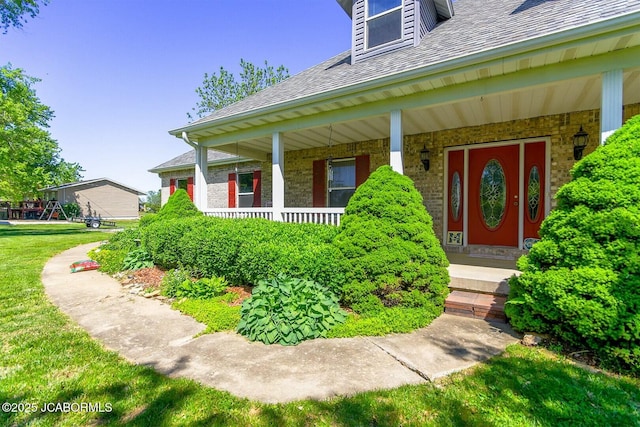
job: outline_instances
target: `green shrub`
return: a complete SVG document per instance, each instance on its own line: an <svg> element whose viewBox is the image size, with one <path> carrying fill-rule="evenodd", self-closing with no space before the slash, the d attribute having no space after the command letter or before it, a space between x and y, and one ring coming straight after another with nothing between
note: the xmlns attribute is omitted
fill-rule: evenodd
<svg viewBox="0 0 640 427"><path fill-rule="evenodd" d="M141 256L140 254L131 255L129 259L129 264L125 268L125 260L129 253L139 250L140 240L140 234L138 229L128 229L112 234L107 242L89 252L89 256L100 264L99 270L108 274L113 274L126 269L132 269L128 267L134 264L132 257ZM147 266L154 266L152 264Z"/></svg>
<svg viewBox="0 0 640 427"><path fill-rule="evenodd" d="M335 249L331 243L337 232L336 227L313 224L290 224L258 219L247 219L235 220L204 217L156 221L142 228L142 245L148 250L156 264L167 269L184 267L201 277L222 276L234 285L256 284L260 280L280 274L284 274L314 281L334 290L340 289L345 280L341 253Z"/></svg>
<svg viewBox="0 0 640 427"><path fill-rule="evenodd" d="M177 243L183 264L187 266L199 275L207 277L219 276L224 277L232 283L241 284L241 275L238 270L238 250L245 240L251 240L249 235L244 236L238 220L227 220L216 218L204 218L204 220L183 231Z"/></svg>
<svg viewBox="0 0 640 427"><path fill-rule="evenodd" d="M366 182L358 188L346 207L339 233L334 242L346 261L347 273L347 283L343 288L342 300L357 312L363 314L373 314L381 312L385 307L422 307L431 312L434 308L441 313L448 290L448 261L433 230L431 217L424 207L421 196L409 178L393 171L390 166L382 166L373 173Z"/></svg>
<svg viewBox="0 0 640 427"><path fill-rule="evenodd" d="M155 264L166 269L172 269L179 268L189 263L184 261L184 252L181 243L183 236L193 229L197 229L201 230L207 218L202 216L197 217L190 217L182 219L169 219L153 221L141 229L141 239L142 245L150 254Z"/></svg>
<svg viewBox="0 0 640 427"><path fill-rule="evenodd" d="M123 266L124 260L128 252L127 250L119 249L107 249L103 247L99 247L89 251L89 257L100 264L99 270L108 274L113 274L123 270Z"/></svg>
<svg viewBox="0 0 640 427"><path fill-rule="evenodd" d="M295 345L304 340L326 336L327 331L336 325L345 321L346 313L339 307L337 297L325 288L311 281L291 278L281 275L270 281L261 281L258 286L254 288L252 296L243 302L241 310L241 319L237 331L252 341L260 341L266 344L279 343L283 345Z"/></svg>
<svg viewBox="0 0 640 427"><path fill-rule="evenodd" d="M139 224L140 227L143 228L156 221L157 217L157 213L146 213L140 217Z"/></svg>
<svg viewBox="0 0 640 427"><path fill-rule="evenodd" d="M231 331L236 329L240 319L240 306L229 306L227 303L231 297L238 296L234 294L227 294L213 299L200 300L196 299L188 299L174 303L173 307L186 314L191 316L199 322L203 323L208 327L201 333L210 333L222 331Z"/></svg>
<svg viewBox="0 0 640 427"><path fill-rule="evenodd" d="M101 245L101 248L113 250L122 250L131 251L137 249L140 245L140 231L136 228L132 228L121 231L112 234L109 239L105 244Z"/></svg>
<svg viewBox="0 0 640 427"><path fill-rule="evenodd" d="M154 222L158 220L175 219L180 219L195 216L202 216L202 214L193 203L184 189L177 189L168 199L167 203L163 206L155 217L152 217Z"/></svg>
<svg viewBox="0 0 640 427"><path fill-rule="evenodd" d="M571 171L572 179L557 192L557 207L543 222L540 232L541 239L517 264L523 274L510 280L511 292L505 310L514 328L523 331L534 331L552 334L572 344L594 350L611 366L640 374L640 116L636 116L610 137L603 146L577 163Z"/></svg>
<svg viewBox="0 0 640 427"><path fill-rule="evenodd" d="M63 210L69 218L76 218L80 216L81 212L80 206L76 203L69 203L61 205Z"/></svg>
<svg viewBox="0 0 640 427"><path fill-rule="evenodd" d="M124 270L138 270L144 268L149 268L155 266L149 253L142 248L138 248L128 252L124 258L122 266Z"/></svg>

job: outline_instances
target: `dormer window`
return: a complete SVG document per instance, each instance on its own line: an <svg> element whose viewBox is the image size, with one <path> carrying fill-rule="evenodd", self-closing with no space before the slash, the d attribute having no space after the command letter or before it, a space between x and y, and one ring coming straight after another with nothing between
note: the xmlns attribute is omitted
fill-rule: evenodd
<svg viewBox="0 0 640 427"><path fill-rule="evenodd" d="M368 49L401 39L402 35L402 0L367 0L366 5L367 9L366 14L367 49Z"/></svg>
<svg viewBox="0 0 640 427"><path fill-rule="evenodd" d="M418 45L422 39L442 21L449 19L453 16L452 0L336 0L352 19L352 50L351 61L354 63L396 50Z"/></svg>

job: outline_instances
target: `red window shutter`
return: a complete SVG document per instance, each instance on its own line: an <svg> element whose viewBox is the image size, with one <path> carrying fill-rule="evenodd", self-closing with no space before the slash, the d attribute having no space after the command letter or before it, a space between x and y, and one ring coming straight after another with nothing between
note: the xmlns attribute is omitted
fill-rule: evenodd
<svg viewBox="0 0 640 427"><path fill-rule="evenodd" d="M175 192L176 186L176 179L170 179L170 195L171 195Z"/></svg>
<svg viewBox="0 0 640 427"><path fill-rule="evenodd" d="M236 206L236 174L231 172L228 176L228 207L231 208L235 208Z"/></svg>
<svg viewBox="0 0 640 427"><path fill-rule="evenodd" d="M323 158L323 160L317 160L313 162L313 207L326 207L326 193L327 189L326 168L326 162Z"/></svg>
<svg viewBox="0 0 640 427"><path fill-rule="evenodd" d="M193 177L189 177L187 181L187 192L192 202L194 199L194 179Z"/></svg>
<svg viewBox="0 0 640 427"><path fill-rule="evenodd" d="M253 172L253 207L261 207L261 170L257 170Z"/></svg>
<svg viewBox="0 0 640 427"><path fill-rule="evenodd" d="M370 172L370 159L369 155L355 156L356 181L356 187L360 186L363 183L368 179Z"/></svg>

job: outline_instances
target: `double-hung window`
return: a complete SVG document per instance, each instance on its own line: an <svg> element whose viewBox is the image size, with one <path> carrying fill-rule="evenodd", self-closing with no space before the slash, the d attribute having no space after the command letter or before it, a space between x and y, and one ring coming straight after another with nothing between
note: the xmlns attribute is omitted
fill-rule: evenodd
<svg viewBox="0 0 640 427"><path fill-rule="evenodd" d="M366 29L367 39L366 44L368 49L398 40L402 37L402 0L367 0L366 21Z"/></svg>
<svg viewBox="0 0 640 427"><path fill-rule="evenodd" d="M345 207L351 197L354 193L356 188L356 166L354 158L335 160L328 164L328 197L329 207Z"/></svg>
<svg viewBox="0 0 640 427"><path fill-rule="evenodd" d="M176 189L182 189L188 192L188 179L186 178L178 178L180 179L176 179Z"/></svg>
<svg viewBox="0 0 640 427"><path fill-rule="evenodd" d="M243 208L252 207L254 202L254 180L253 173L238 173L238 207Z"/></svg>

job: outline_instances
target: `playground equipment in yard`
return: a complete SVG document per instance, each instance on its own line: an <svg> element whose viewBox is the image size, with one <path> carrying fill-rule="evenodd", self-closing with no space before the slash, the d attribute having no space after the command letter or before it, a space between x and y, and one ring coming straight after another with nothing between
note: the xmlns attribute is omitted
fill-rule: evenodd
<svg viewBox="0 0 640 427"><path fill-rule="evenodd" d="M39 218L40 221L48 214L47 221L51 220L53 218L58 219L61 213L68 222L70 217L68 217L59 201L48 201L46 206Z"/></svg>

